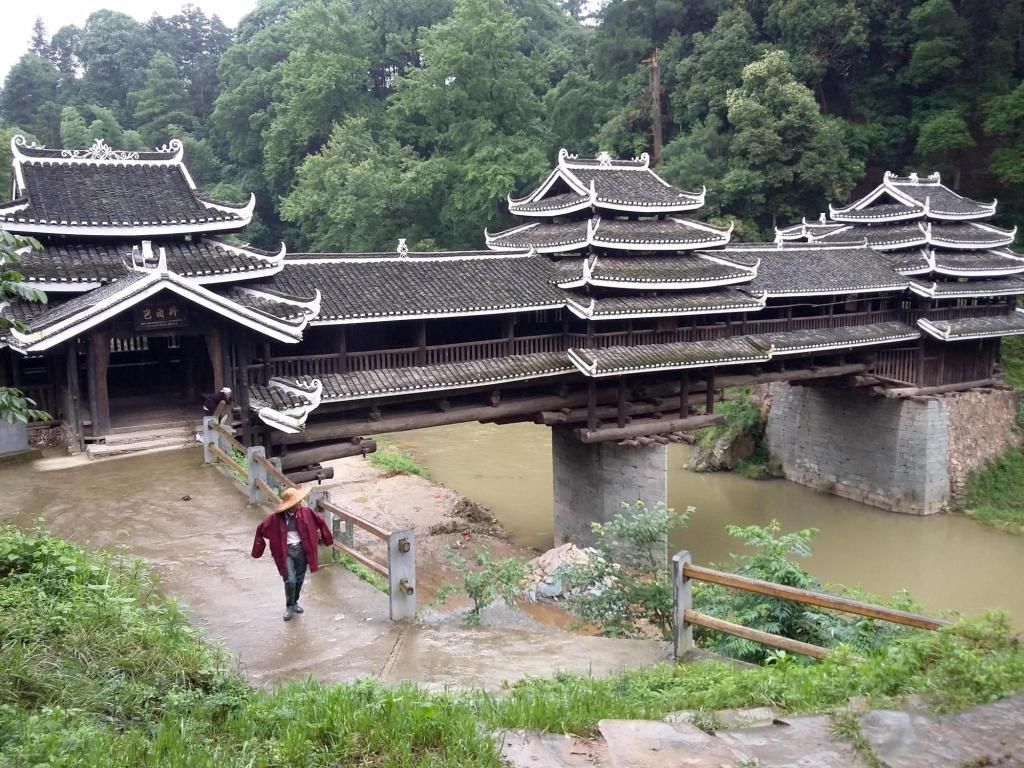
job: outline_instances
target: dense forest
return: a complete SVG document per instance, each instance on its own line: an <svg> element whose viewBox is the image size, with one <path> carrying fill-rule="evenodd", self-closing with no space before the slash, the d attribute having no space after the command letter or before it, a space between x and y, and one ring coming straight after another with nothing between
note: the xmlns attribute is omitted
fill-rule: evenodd
<svg viewBox="0 0 1024 768"><path fill-rule="evenodd" d="M505 194L529 190L552 164L559 146L586 155L602 149L624 157L652 151L657 119L663 138L661 173L679 187L708 190L707 217L735 220L738 238L771 238L773 225L797 222L879 180L882 170L940 172L960 192L987 200L999 196L1005 224L1024 213L1024 0L611 0L589 16L592 6L577 0L262 0L234 31L195 7L141 23L124 14L98 10L81 27L67 26L51 34L39 19L25 55L9 72L0 95L0 153L18 131L45 145L88 146L96 136L119 148L140 149L182 138L194 177L212 195L237 202L256 192L259 222L246 235L264 245L285 238L293 250L392 250L399 236L420 248L481 247L484 229L506 226Z"/></svg>

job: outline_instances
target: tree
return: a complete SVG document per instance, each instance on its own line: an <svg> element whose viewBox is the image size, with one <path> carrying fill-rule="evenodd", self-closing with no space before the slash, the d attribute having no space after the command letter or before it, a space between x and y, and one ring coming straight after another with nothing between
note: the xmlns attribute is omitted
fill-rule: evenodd
<svg viewBox="0 0 1024 768"><path fill-rule="evenodd" d="M40 244L34 239L14 235L0 228L0 308L5 308L6 300L12 298L33 302L46 302L46 295L41 291L25 283L22 275L16 269L21 260L19 252L24 249L40 249ZM12 424L20 423L24 424L31 420L44 420L50 418L49 414L34 408L35 403L18 389L0 385L0 419ZM25 330L24 324L0 311L0 332L14 328Z"/></svg>
<svg viewBox="0 0 1024 768"><path fill-rule="evenodd" d="M777 225L780 214L789 219L798 218L809 208L820 207L832 199L843 197L863 170L863 165L851 159L840 123L822 116L810 90L796 81L790 69L788 56L782 51L772 51L743 69L741 86L727 95L728 119L732 127L729 168L721 182L723 194L732 211L748 218L764 220L767 212L772 228Z"/></svg>
<svg viewBox="0 0 1024 768"><path fill-rule="evenodd" d="M984 128L986 134L996 140L998 144L992 153L991 168L993 173L999 181L1012 188L1018 201L1024 192L1024 83L1021 83L1011 92L993 99L987 106Z"/></svg>
<svg viewBox="0 0 1024 768"><path fill-rule="evenodd" d="M26 54L11 69L6 78L0 100L0 114L6 123L19 125L40 137L46 142L53 143L59 136L58 75L51 63L32 54Z"/></svg>
<svg viewBox="0 0 1024 768"><path fill-rule="evenodd" d="M169 125L187 130L191 128L192 122L188 96L178 74L173 60L166 53L158 53L153 58L145 73L145 82L142 89L131 95L135 103L134 120L144 140L151 146L157 146L172 138Z"/></svg>
<svg viewBox="0 0 1024 768"><path fill-rule="evenodd" d="M123 123L128 116L128 94L140 87L152 55L142 26L128 15L107 10L92 12L82 30L79 54L84 70L82 81L83 97L90 103L95 103L111 108Z"/></svg>
<svg viewBox="0 0 1024 768"><path fill-rule="evenodd" d="M80 112L74 107L64 107L61 113L60 134L60 145L67 148L84 148L92 144L93 138L102 138L102 136L93 137Z"/></svg>
<svg viewBox="0 0 1024 768"><path fill-rule="evenodd" d="M956 110L947 110L931 116L920 128L916 150L922 161L932 167L951 166L954 172L953 189L960 189L961 166L965 152L975 145L966 121Z"/></svg>
<svg viewBox="0 0 1024 768"><path fill-rule="evenodd" d="M34 23L29 48L29 52L43 59L52 59L52 53L45 25L41 17L37 17Z"/></svg>

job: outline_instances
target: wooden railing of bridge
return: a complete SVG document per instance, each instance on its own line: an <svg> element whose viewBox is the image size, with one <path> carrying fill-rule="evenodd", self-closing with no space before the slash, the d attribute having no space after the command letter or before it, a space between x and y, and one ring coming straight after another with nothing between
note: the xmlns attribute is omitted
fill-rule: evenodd
<svg viewBox="0 0 1024 768"><path fill-rule="evenodd" d="M894 309L801 317L739 320L681 327L669 330L639 329L627 331L584 333L555 333L419 347L406 347L270 358L266 361L249 365L246 369L250 383L263 383L275 376L287 378L317 377L348 372L470 362L514 355L560 352L571 347L608 347L713 340L738 335L751 335L800 330L817 330L864 324L899 321L913 326L919 317L941 320L1006 314L1006 305L940 308L923 311ZM913 382L917 363L907 355L886 358L884 375L899 381Z"/></svg>
<svg viewBox="0 0 1024 768"><path fill-rule="evenodd" d="M344 554L388 580L389 612L392 620L414 618L416 613L415 572L415 535L412 529L387 530L331 501L327 491L314 489L308 493L308 502L325 520L332 530L334 550ZM205 417L203 424L204 464L223 463L239 477L245 476L250 503L255 504L267 501L276 505L280 500L280 489L298 486L287 477L275 463L268 459L262 446L246 447L234 438L230 430L212 417ZM354 528L358 528L383 541L387 548L387 563L381 563L354 549Z"/></svg>
<svg viewBox="0 0 1024 768"><path fill-rule="evenodd" d="M692 633L695 625L756 642L790 652L817 658L824 658L830 651L823 647L747 627L698 612L692 608L692 580L701 581L740 590L926 630L937 630L950 624L947 620L918 614L820 592L802 589L751 578L693 564L689 552L683 550L673 557L672 566L674 606L673 633L675 656L681 657L694 648Z"/></svg>

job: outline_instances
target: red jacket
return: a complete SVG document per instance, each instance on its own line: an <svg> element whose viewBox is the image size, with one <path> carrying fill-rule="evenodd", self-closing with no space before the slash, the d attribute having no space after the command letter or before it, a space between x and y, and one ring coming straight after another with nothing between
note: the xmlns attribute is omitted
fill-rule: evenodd
<svg viewBox="0 0 1024 768"><path fill-rule="evenodd" d="M284 512L275 512L266 516L257 527L252 550L252 557L259 558L263 555L266 547L265 539L269 541L271 554L282 578L287 578L287 525ZM296 511L296 524L310 571L316 571L318 567L318 541L329 547L333 544L333 537L330 530L321 516L309 508L303 506Z"/></svg>

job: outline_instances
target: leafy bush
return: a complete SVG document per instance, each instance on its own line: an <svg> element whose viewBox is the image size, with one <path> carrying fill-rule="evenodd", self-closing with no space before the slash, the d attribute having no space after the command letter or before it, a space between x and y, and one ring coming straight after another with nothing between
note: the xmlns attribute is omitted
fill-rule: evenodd
<svg viewBox="0 0 1024 768"><path fill-rule="evenodd" d="M666 638L671 636L673 609L672 586L668 577L665 546L670 530L685 526L692 508L681 514L661 503L649 507L638 501L632 506L624 505L624 511L605 524L596 523L591 526L597 538L594 552L587 563L563 567L559 575L570 588L579 590L579 596L569 603L572 612L584 621L596 624L604 635L626 637L637 636L645 626L653 626Z"/></svg>
<svg viewBox="0 0 1024 768"><path fill-rule="evenodd" d="M733 440L744 435L753 443L753 453L749 458L739 461L732 470L745 477L759 480L780 477L782 473L779 463L771 458L765 436L766 418L760 404L752 399L748 388L740 388L732 391L740 397L716 405L716 413L723 415L723 422L703 430L698 435L697 450L706 455L710 453L718 441L724 437Z"/></svg>
<svg viewBox="0 0 1024 768"><path fill-rule="evenodd" d="M846 644L860 652L884 647L896 637L913 631L864 617L850 617L793 601L774 598L696 581L693 590L694 605L698 610L731 622L784 637L830 648ZM825 586L796 563L792 558L812 556L811 542L818 533L818 529L806 529L782 534L778 521L773 520L769 526L727 526L728 533L756 551L750 554L735 556L733 562L720 568L745 576L796 588L825 592ZM774 652L759 643L697 627L695 634L699 644L714 652L751 662L763 662L773 657ZM911 611L916 607L905 594L896 598L894 607ZM878 602L877 598L866 597L871 601Z"/></svg>
<svg viewBox="0 0 1024 768"><path fill-rule="evenodd" d="M499 598L511 607L521 590L525 572L525 565L514 557L495 561L487 549L481 548L476 551L474 558L476 564L470 564L465 558L448 547L445 552L449 562L462 578L462 585L446 585L440 590L437 600L443 603L453 592L462 591L470 598L473 604L468 619L469 623L478 623L485 608Z"/></svg>
<svg viewBox="0 0 1024 768"><path fill-rule="evenodd" d="M383 472L388 477L401 474L415 475L423 477L427 476L426 469L407 453L395 446L388 445L366 456L372 465Z"/></svg>

